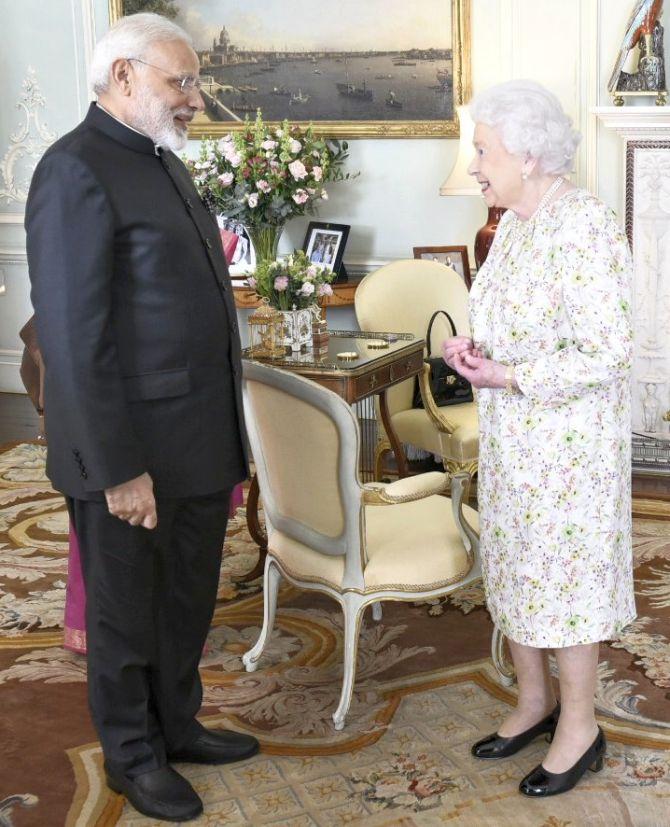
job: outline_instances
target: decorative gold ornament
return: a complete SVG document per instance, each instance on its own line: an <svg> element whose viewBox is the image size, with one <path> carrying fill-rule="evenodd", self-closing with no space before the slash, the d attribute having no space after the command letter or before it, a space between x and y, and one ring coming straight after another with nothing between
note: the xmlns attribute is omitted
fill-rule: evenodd
<svg viewBox="0 0 670 827"><path fill-rule="evenodd" d="M343 351L336 354L337 358L342 361L353 361L358 359L360 355L356 352L350 351Z"/></svg>
<svg viewBox="0 0 670 827"><path fill-rule="evenodd" d="M389 348L389 343L387 340L379 339L371 339L367 340L366 344L369 349L375 349L380 350Z"/></svg>
<svg viewBox="0 0 670 827"><path fill-rule="evenodd" d="M286 349L281 343L285 335L283 314L269 305L268 299L264 298L261 304L248 318L249 346L249 355L253 358L267 358L271 359L280 358L286 355Z"/></svg>

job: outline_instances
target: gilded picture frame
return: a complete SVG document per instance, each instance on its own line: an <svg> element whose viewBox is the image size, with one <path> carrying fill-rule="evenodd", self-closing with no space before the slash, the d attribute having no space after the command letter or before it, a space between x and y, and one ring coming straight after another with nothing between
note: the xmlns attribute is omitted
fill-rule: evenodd
<svg viewBox="0 0 670 827"><path fill-rule="evenodd" d="M245 115L253 118L258 107L270 123L286 119L304 125L311 122L319 134L332 139L458 137L459 129L455 108L468 100L471 94L471 55L470 0L419 0L411 6L418 19L436 4L445 6L444 20L432 20L429 31L445 30L442 40L429 48L411 48L407 42L402 49L338 51L338 47L322 46L333 20L322 14L324 28L319 49L288 47L278 51L273 44L237 47L224 26L210 48L202 49L203 29L188 31L197 3L188 2L188 17L175 19L192 35L201 61L201 75L208 112L195 119L189 131L190 138L218 137L243 127ZM124 15L124 0L109 0L110 24ZM220 0L222 19L226 17L225 8L236 6L229 0ZM385 0L386 17L392 16L394 0ZM285 42L281 31L275 34L274 44ZM184 0L169 0L177 11ZM222 20L208 21L210 25L222 25ZM359 9L365 6L366 0L360 0ZM286 4L275 0L277 8ZM217 117L231 118L226 120L212 120Z"/></svg>

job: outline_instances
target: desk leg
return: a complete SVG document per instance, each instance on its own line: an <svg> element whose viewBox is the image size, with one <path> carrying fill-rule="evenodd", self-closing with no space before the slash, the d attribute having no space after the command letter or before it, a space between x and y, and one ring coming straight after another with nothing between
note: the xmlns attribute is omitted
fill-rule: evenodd
<svg viewBox="0 0 670 827"><path fill-rule="evenodd" d="M392 426L387 401L387 392L383 391L379 396L380 410L383 425L396 459L399 478L403 478L408 476L407 462L405 453L395 431Z"/></svg>
<svg viewBox="0 0 670 827"><path fill-rule="evenodd" d="M250 582L258 577L263 575L266 555L267 555L267 537L260 524L259 517L259 486L257 476L255 473L250 484L247 500L246 515L247 527L252 538L259 547L259 558L257 563L253 569L247 574L234 578L235 582L240 583Z"/></svg>

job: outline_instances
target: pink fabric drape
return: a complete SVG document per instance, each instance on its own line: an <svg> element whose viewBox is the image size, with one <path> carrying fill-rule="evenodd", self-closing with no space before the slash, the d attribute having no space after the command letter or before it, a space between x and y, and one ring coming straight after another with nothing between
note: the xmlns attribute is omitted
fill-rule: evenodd
<svg viewBox="0 0 670 827"><path fill-rule="evenodd" d="M74 528L70 524L69 535L68 576L66 588L64 627L64 648L83 654L86 650L85 614L86 599L78 543Z"/></svg>
<svg viewBox="0 0 670 827"><path fill-rule="evenodd" d="M64 648L82 654L86 654L86 633L85 618L86 598L78 542L74 529L70 524L69 538L68 575L66 589L64 624ZM238 507L243 504L243 487L240 483L234 488L230 498L229 517L233 517Z"/></svg>

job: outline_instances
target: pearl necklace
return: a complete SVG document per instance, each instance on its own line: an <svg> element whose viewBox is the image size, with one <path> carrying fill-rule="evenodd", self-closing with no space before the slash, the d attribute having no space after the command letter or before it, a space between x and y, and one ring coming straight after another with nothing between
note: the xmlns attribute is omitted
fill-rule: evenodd
<svg viewBox="0 0 670 827"><path fill-rule="evenodd" d="M565 182L565 178L559 175L550 186L540 200L536 209L530 217L523 223L515 212L514 218L513 237L518 238L522 226L526 226L529 222L537 217L548 205L552 198L555 194Z"/></svg>
<svg viewBox="0 0 670 827"><path fill-rule="evenodd" d="M565 181L564 177L560 176L555 179L555 180L549 187L540 201L532 217L534 217L542 211L547 206L554 194L558 191Z"/></svg>

